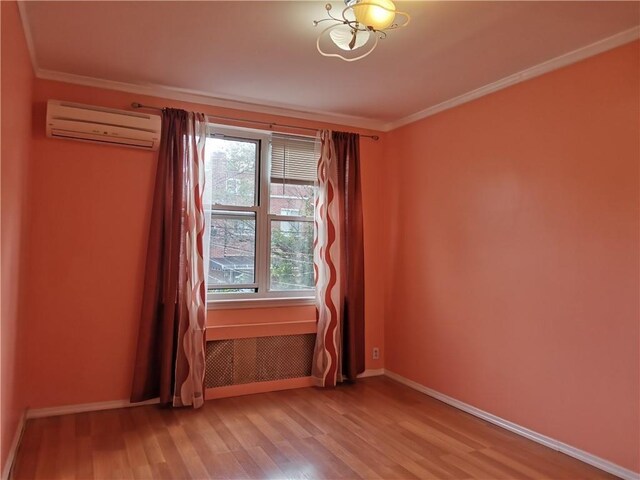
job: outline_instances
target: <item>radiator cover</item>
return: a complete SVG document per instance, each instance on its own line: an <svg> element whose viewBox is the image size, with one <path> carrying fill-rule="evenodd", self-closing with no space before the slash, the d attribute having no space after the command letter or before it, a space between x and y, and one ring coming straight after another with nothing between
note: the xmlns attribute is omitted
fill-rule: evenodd
<svg viewBox="0 0 640 480"><path fill-rule="evenodd" d="M205 387L209 388L258 382L304 377L311 376L312 360L316 334L312 334L273 336L253 338L219 340L207 342L206 353Z"/></svg>

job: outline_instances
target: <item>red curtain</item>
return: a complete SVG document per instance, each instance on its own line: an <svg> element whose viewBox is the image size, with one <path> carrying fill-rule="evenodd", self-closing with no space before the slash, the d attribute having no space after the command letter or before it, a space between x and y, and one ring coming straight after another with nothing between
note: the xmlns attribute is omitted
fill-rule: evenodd
<svg viewBox="0 0 640 480"><path fill-rule="evenodd" d="M333 132L332 136L338 164L339 184L338 191L342 199L342 208L343 214L341 218L344 250L341 259L341 268L344 280L344 297L342 331L343 345L342 373L347 379L355 380L356 376L365 370L364 333L364 251L360 168L359 135L345 132Z"/></svg>
<svg viewBox="0 0 640 480"><path fill-rule="evenodd" d="M206 305L202 252L202 242L204 227L204 212L202 208L202 192L204 177L203 155L206 136L206 121L203 115L174 109L163 109L162 136L158 160L146 265L142 308L131 398L132 403L159 397L161 404L200 406L203 400L204 356L204 336Z"/></svg>
<svg viewBox="0 0 640 480"><path fill-rule="evenodd" d="M346 379L353 381L364 369L364 261L359 146L359 135L350 133L323 131L319 134L321 152L318 164L318 181L315 214L314 264L316 276L316 289L318 320L318 330L314 354L313 373L319 386L335 386L337 382Z"/></svg>

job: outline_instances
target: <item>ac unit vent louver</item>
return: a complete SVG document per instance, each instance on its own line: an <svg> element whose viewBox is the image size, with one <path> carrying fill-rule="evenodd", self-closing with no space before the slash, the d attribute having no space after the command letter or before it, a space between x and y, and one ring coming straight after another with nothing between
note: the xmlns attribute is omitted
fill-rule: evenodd
<svg viewBox="0 0 640 480"><path fill-rule="evenodd" d="M47 111L46 132L48 137L68 139L112 145L125 146L150 150L157 150L160 142L161 122L160 116L73 103L54 100L49 100L47 104Z"/></svg>

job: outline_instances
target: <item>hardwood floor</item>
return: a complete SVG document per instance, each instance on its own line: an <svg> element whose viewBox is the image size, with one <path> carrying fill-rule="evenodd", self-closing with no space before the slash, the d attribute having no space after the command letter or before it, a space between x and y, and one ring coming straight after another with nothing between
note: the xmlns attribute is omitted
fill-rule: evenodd
<svg viewBox="0 0 640 480"><path fill-rule="evenodd" d="M13 473L15 479L42 479L75 478L82 479L181 478L342 478L501 479L512 478L535 479L590 479L614 477L569 457L499 428L383 377L375 377L331 390L302 389L209 401L200 411L185 409L160 409L156 405L30 420L27 424Z"/></svg>

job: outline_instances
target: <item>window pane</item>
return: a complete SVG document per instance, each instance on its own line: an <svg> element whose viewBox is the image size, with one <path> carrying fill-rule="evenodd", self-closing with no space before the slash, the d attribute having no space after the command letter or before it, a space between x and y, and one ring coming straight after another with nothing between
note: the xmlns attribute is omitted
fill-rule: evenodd
<svg viewBox="0 0 640 480"><path fill-rule="evenodd" d="M211 227L210 258L208 280L209 289L213 290L222 285L246 285L255 283L256 222L254 213L222 212L217 212L212 215Z"/></svg>
<svg viewBox="0 0 640 480"><path fill-rule="evenodd" d="M258 163L259 141L222 138L214 138L208 137L206 143L205 159L207 157L211 173L206 176L211 182L211 192L213 204L237 206L256 206L256 170Z"/></svg>
<svg viewBox="0 0 640 480"><path fill-rule="evenodd" d="M314 186L306 184L291 184L277 183L272 180L270 191L270 213L277 215L285 215L313 217L314 207Z"/></svg>
<svg viewBox="0 0 640 480"><path fill-rule="evenodd" d="M271 267L270 276L271 282L270 287L272 291L314 289L313 250L313 222L295 221L271 221Z"/></svg>

